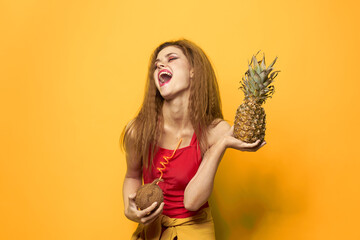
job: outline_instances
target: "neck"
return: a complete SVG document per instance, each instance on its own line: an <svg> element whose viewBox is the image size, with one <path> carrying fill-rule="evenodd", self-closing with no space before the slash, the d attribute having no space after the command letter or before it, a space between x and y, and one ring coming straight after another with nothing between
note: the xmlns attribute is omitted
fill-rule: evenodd
<svg viewBox="0 0 360 240"><path fill-rule="evenodd" d="M170 100L165 100L162 108L164 119L164 127L174 129L176 129L181 131L187 129L192 129L192 125L189 116L188 108L189 100L188 96L184 96L184 97L177 98Z"/></svg>

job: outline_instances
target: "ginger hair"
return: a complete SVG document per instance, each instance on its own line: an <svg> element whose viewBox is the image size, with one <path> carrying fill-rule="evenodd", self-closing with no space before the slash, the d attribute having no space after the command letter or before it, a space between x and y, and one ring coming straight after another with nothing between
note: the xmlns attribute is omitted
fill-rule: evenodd
<svg viewBox="0 0 360 240"><path fill-rule="evenodd" d="M164 42L155 49L151 56L148 68L148 72L143 103L137 116L124 127L120 140L122 148L127 152L126 145L130 144L134 150L135 159L141 159L143 166L147 167L152 165L153 159L157 149L157 145L163 125L162 105L164 100L156 87L154 79L155 61L159 52L166 47L171 46L178 47L184 53L194 70L194 74L193 78L190 82L190 92L188 109L191 122L198 140L202 156L208 148L207 138L207 130L210 124L217 124L219 119L223 119L219 89L215 73L211 63L209 59L202 49L194 43L186 39L180 39L180 40Z"/></svg>

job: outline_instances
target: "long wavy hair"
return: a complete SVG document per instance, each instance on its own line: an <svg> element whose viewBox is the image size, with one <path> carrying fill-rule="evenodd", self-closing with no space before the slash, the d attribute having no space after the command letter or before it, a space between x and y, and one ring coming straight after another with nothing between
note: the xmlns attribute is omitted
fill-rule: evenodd
<svg viewBox="0 0 360 240"><path fill-rule="evenodd" d="M208 148L208 144L206 137L208 133L207 130L210 124L216 124L221 121L213 121L217 119L223 119L219 90L216 76L210 61L202 49L194 43L185 39L180 40L164 42L155 49L150 58L144 99L139 112L136 117L125 126L120 138L121 147L127 152L126 145L130 144L135 149L136 159L141 159L143 166L148 167L150 162L150 167L152 166L153 158L157 150L157 145L160 138L163 127L163 121L162 108L164 100L156 87L154 79L155 61L159 52L166 47L171 46L178 47L185 55L194 71L194 75L190 83L190 92L188 109L191 122L198 140L202 156Z"/></svg>

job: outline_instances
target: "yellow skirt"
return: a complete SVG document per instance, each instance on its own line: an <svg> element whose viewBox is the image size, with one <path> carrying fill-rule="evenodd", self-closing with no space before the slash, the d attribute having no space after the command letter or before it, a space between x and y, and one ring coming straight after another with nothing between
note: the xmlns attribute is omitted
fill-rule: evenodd
<svg viewBox="0 0 360 240"><path fill-rule="evenodd" d="M215 240L215 235L213 219L211 214L210 207L203 209L196 215L191 217L185 218L171 218L165 215L161 215L153 222L148 225L139 224L136 230L132 236L130 240L173 240L176 236L178 240L189 240L193 239L200 240ZM166 228L165 229L161 235L162 228Z"/></svg>

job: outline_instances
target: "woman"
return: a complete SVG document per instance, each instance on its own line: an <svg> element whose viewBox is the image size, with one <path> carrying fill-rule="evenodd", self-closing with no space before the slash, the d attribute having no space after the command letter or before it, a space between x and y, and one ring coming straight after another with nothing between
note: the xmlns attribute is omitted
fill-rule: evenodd
<svg viewBox="0 0 360 240"><path fill-rule="evenodd" d="M123 187L123 193L125 212L126 217L140 224L131 239L215 239L213 222L207 201L211 194L217 169L226 148L232 148L244 151L256 151L266 143L258 141L252 144L245 143L233 137L233 128L223 118L217 80L212 66L205 53L196 44L184 39L176 41L165 42L155 49L150 60L145 97L139 113L124 129L121 140L126 152L127 170ZM163 179L158 183L164 194L164 203L153 203L148 209L138 210L135 201L136 192L144 178L144 183L149 183L158 178ZM165 164L164 157L169 157Z"/></svg>

